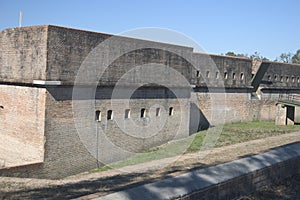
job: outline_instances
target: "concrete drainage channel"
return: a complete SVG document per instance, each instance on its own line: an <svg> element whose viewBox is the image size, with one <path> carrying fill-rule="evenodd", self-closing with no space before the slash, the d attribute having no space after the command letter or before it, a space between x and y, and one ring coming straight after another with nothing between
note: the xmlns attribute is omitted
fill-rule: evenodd
<svg viewBox="0 0 300 200"><path fill-rule="evenodd" d="M244 158L204 169L195 170L179 176L144 185L97 198L94 200L130 200L141 199L145 200L162 199L173 199L196 200L205 199L209 200L214 199L234 199L253 192L258 189L269 184L291 176L300 172L300 142L294 143L275 148L265 153Z"/></svg>

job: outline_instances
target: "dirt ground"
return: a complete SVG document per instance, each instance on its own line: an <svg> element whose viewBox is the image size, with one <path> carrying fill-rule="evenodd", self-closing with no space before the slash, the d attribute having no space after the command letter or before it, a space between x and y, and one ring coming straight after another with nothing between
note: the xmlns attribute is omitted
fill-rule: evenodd
<svg viewBox="0 0 300 200"><path fill-rule="evenodd" d="M186 154L177 157L165 159L150 162L107 171L92 173L88 172L58 180L36 179L26 179L18 178L0 177L0 199L69 199L73 198L82 199L90 199L137 186L143 184L148 183L168 177L178 175L186 172L192 169L202 168L230 161L251 155L257 154L282 145L294 142L300 141L300 132L296 132L242 143L218 148L198 153ZM299 195L299 177L284 180L281 185L271 186L251 196L243 197L245 199L268 199L268 194L275 191L276 198L273 195L272 199L283 199L285 198L279 198L276 192L281 188L285 188L282 193L295 193ZM170 163L170 159L172 164L167 165L165 164Z"/></svg>

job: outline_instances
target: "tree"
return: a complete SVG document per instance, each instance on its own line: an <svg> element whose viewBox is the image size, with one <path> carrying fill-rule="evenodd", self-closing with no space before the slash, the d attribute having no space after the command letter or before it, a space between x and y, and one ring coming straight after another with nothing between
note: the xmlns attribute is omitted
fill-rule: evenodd
<svg viewBox="0 0 300 200"><path fill-rule="evenodd" d="M256 52L253 52L255 53L251 55L250 58L253 59L262 59L262 55L261 57L259 52L258 54L257 50Z"/></svg>
<svg viewBox="0 0 300 200"><path fill-rule="evenodd" d="M280 61L286 63L291 63L292 61L292 55L289 51L289 53L282 53L280 56Z"/></svg>
<svg viewBox="0 0 300 200"><path fill-rule="evenodd" d="M264 56L262 60L265 61L269 61L271 59L269 59L265 57Z"/></svg>
<svg viewBox="0 0 300 200"><path fill-rule="evenodd" d="M237 54L231 51L229 51L224 55L229 56L242 57L243 57L246 58L244 57L248 58L248 55L246 54L239 53Z"/></svg>
<svg viewBox="0 0 300 200"><path fill-rule="evenodd" d="M297 50L296 54L292 56L292 63L295 63L300 64L300 49L298 50Z"/></svg>
<svg viewBox="0 0 300 200"><path fill-rule="evenodd" d="M237 55L233 52L231 51L229 51L224 55L229 56L235 56Z"/></svg>
<svg viewBox="0 0 300 200"><path fill-rule="evenodd" d="M254 59L265 60L265 61L268 60L269 60L269 59L260 55L260 53L256 52L250 56L247 54L239 53L237 54L231 51L229 51L224 55L228 56L232 56L246 58Z"/></svg>
<svg viewBox="0 0 300 200"><path fill-rule="evenodd" d="M248 58L250 57L246 54L245 54L240 53L235 56L239 57Z"/></svg>

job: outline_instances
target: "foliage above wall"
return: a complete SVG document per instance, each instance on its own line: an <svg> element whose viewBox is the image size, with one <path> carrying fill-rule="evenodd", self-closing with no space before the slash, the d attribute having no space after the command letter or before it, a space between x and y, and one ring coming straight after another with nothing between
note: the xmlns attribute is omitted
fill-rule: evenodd
<svg viewBox="0 0 300 200"><path fill-rule="evenodd" d="M293 54L290 52L286 53L282 53L279 57L280 58L276 58L274 61L278 62L291 63L300 64L300 49L294 54ZM234 53L233 51L229 51L224 55L228 56L232 56L241 57L252 59L266 60L270 60L269 59L263 56L261 56L259 52L253 52L255 53L251 55L240 53Z"/></svg>

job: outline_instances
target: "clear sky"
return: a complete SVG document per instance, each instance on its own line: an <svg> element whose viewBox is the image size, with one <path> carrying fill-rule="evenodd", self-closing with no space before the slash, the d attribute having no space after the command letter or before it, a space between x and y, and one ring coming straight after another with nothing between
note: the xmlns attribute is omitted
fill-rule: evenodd
<svg viewBox="0 0 300 200"><path fill-rule="evenodd" d="M171 29L180 32L193 39L205 49L209 53L219 54L231 51L238 53L252 54L257 50L261 55L273 60L282 53L290 52L294 54L300 47L300 0L294 0L180 0L64 0L0 0L0 30L13 27L18 27L19 23L19 13L22 9L23 17L23 26L50 24L114 34L137 28L146 27L154 27Z"/></svg>

